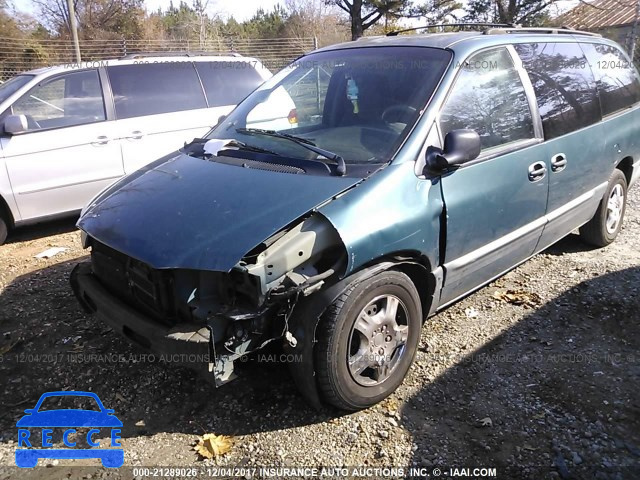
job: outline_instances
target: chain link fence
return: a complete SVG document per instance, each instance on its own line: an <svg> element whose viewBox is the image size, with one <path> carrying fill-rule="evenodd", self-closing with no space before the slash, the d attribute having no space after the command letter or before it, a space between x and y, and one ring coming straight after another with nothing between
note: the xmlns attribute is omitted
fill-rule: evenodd
<svg viewBox="0 0 640 480"><path fill-rule="evenodd" d="M312 38L243 39L232 38L210 39L204 42L183 40L85 40L80 43L81 62L89 62L117 58L136 53L154 53L165 54L169 52L209 53L223 55L232 53L256 58L274 72L282 68L301 55L317 48L317 40ZM0 37L0 80L5 80L19 73L41 67L74 63L76 62L74 46L71 41L59 40L13 39Z"/></svg>

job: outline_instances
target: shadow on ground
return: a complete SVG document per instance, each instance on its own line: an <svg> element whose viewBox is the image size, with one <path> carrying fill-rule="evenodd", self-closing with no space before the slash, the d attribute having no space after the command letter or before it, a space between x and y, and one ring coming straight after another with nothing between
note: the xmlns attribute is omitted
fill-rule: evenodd
<svg viewBox="0 0 640 480"><path fill-rule="evenodd" d="M10 232L6 242L8 244L28 241L60 234L72 232L76 230L75 225L78 219L77 215L57 220L20 227Z"/></svg>
<svg viewBox="0 0 640 480"><path fill-rule="evenodd" d="M569 234L557 242L546 249L543 253L555 256L561 256L570 253L577 253L591 251L599 248L585 243L578 234Z"/></svg>
<svg viewBox="0 0 640 480"><path fill-rule="evenodd" d="M404 406L403 425L412 433L417 449L413 463L420 465L461 465L491 467L521 466L516 476L522 478L600 478L640 478L640 401L639 397L640 365L640 266L605 274L579 284L531 313L478 350L460 358L456 365L427 385ZM429 361L432 355L429 350L419 352L417 361Z"/></svg>

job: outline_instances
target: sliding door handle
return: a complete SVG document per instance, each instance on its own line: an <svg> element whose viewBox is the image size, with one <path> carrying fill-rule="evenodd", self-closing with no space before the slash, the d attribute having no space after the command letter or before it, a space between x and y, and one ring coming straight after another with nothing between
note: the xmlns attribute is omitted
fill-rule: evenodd
<svg viewBox="0 0 640 480"><path fill-rule="evenodd" d="M531 182L536 182L541 180L546 176L547 168L545 162L540 161L532 164L528 167L528 177Z"/></svg>
<svg viewBox="0 0 640 480"><path fill-rule="evenodd" d="M565 169L567 165L567 161L566 156L564 153L560 153L555 155L551 158L551 169L553 172L557 172L561 171Z"/></svg>

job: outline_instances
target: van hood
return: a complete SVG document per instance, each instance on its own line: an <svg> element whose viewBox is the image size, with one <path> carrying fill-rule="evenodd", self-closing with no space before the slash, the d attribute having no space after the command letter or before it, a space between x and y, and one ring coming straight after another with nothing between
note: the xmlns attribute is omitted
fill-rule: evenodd
<svg viewBox="0 0 640 480"><path fill-rule="evenodd" d="M220 271L229 271L253 248L315 207L359 182L360 178L281 173L229 165L180 154L167 157L122 179L96 198L80 218L77 226L91 237L116 250L158 269L175 268Z"/></svg>

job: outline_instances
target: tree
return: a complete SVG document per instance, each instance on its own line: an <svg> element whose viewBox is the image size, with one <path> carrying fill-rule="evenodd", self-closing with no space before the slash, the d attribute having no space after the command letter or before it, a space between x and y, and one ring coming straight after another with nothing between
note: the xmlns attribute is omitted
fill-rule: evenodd
<svg viewBox="0 0 640 480"><path fill-rule="evenodd" d="M257 10L253 17L243 23L243 28L245 35L250 38L276 38L280 36L284 30L287 17L287 12L281 6L276 5L272 11L266 12L261 8Z"/></svg>
<svg viewBox="0 0 640 480"><path fill-rule="evenodd" d="M140 38L142 34L142 23L145 17L145 12L143 8L143 0L73 0L78 26L79 36L84 39L131 38ZM70 34L70 24L69 13L66 0L34 0L46 25L59 36L66 37Z"/></svg>
<svg viewBox="0 0 640 480"><path fill-rule="evenodd" d="M1 36L7 38L18 38L22 37L22 32L18 24L13 17L7 10L9 6L5 0L0 0L0 28Z"/></svg>
<svg viewBox="0 0 640 480"><path fill-rule="evenodd" d="M384 17L401 17L405 15L410 7L410 0L326 0L328 4L334 4L344 11L349 15L351 23L351 32L352 40L356 40L364 35L365 31L374 25Z"/></svg>
<svg viewBox="0 0 640 480"><path fill-rule="evenodd" d="M199 37L199 21L197 12L185 2L181 1L177 8L171 1L168 9L162 16L162 21L166 35L171 39L180 40L194 40Z"/></svg>
<svg viewBox="0 0 640 480"><path fill-rule="evenodd" d="M198 25L198 36L201 49L205 46L209 31L212 30L212 21L207 12L213 0L194 0L193 5L193 9L197 17Z"/></svg>
<svg viewBox="0 0 640 480"><path fill-rule="evenodd" d="M428 1L414 8L413 16L423 18L425 19L426 23L430 24L451 23L450 19L454 21L458 20L459 13L462 13L463 5L459 0L429 0Z"/></svg>
<svg viewBox="0 0 640 480"><path fill-rule="evenodd" d="M558 0L472 0L467 4L465 21L482 21L502 23L509 23L520 24L528 26L535 26L543 24L548 20L547 10Z"/></svg>
<svg viewBox="0 0 640 480"><path fill-rule="evenodd" d="M5 80L22 71L42 66L48 64L48 54L42 46L41 40L49 38L48 32L30 15L15 11L9 3L4 0L0 0L0 36L6 48L0 50L0 80Z"/></svg>

